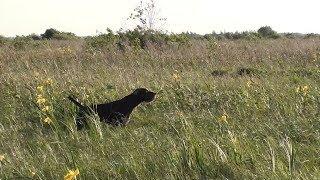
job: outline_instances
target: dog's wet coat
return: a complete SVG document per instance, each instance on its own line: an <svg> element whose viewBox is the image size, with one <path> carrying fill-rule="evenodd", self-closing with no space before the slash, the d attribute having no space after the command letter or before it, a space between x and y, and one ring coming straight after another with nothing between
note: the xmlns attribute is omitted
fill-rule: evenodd
<svg viewBox="0 0 320 180"><path fill-rule="evenodd" d="M96 104L89 106L85 106L80 103L74 98L70 96L68 97L73 103L79 107L79 111L76 118L76 124L78 130L82 129L87 123L86 120L86 116L95 113L100 117L100 121L116 126L121 125L126 125L129 121L129 117L133 110L137 106L143 102L151 102L155 97L156 93L149 91L144 88L138 88L132 93L119 100L103 104Z"/></svg>

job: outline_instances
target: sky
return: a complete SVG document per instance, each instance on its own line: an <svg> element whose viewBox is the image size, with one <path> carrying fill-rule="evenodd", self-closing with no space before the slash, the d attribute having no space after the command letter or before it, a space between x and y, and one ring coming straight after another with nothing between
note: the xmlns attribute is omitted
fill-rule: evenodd
<svg viewBox="0 0 320 180"><path fill-rule="evenodd" d="M157 6L160 11L160 16L167 18L165 24L161 24L163 30L170 32L185 32L187 31L202 34L218 32L253 31L262 26L268 25L278 32L320 33L320 0L218 0L157 0ZM133 10L138 4L140 0L0 0L0 35L8 36L25 35L33 33L40 34L49 28L54 28L61 31L72 32L80 36L93 35L106 31L107 27L117 32L120 28L126 29L132 26L132 22L127 20Z"/></svg>

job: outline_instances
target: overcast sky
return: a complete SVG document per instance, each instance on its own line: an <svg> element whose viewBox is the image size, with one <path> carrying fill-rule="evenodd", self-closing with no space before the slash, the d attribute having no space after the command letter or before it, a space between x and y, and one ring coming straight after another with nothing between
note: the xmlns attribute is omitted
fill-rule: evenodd
<svg viewBox="0 0 320 180"><path fill-rule="evenodd" d="M158 6L161 11L161 15L167 18L166 24L163 28L171 32L175 32L190 31L202 34L223 31L234 31L257 30L260 26L269 25L275 30L279 32L283 32L320 33L320 0L217 0L158 0ZM140 0L0 0L0 34L5 36L26 35L33 33L40 34L49 28L55 28L62 31L74 32L78 35L93 35L99 32L104 32L108 27L114 30L121 28L125 28L129 25L127 19Z"/></svg>

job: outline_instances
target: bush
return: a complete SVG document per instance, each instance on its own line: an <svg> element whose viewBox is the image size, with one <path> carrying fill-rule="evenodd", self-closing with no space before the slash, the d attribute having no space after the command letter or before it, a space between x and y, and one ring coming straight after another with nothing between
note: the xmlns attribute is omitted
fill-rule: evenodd
<svg viewBox="0 0 320 180"><path fill-rule="evenodd" d="M112 30L111 29L107 29L107 33L98 35L99 36L88 37L85 39L87 44L88 45L96 49L100 49L106 47L115 43L115 42L118 38L118 36L114 34Z"/></svg>
<svg viewBox="0 0 320 180"><path fill-rule="evenodd" d="M111 45L116 45L120 50L124 51L127 45L132 47L134 49L148 49L149 45L154 45L160 47L161 47L166 44L170 41L179 42L183 40L179 37L169 35L159 32L151 30L144 30L137 28L136 29L123 32L118 32L118 34L113 33L110 29L106 30L109 31L105 34L97 35L99 36L88 37L85 39L87 44L92 47L98 49L107 47Z"/></svg>
<svg viewBox="0 0 320 180"><path fill-rule="evenodd" d="M139 29L139 28L135 28L137 29L127 31L124 33L119 33L120 39L122 41L128 41L130 46L136 49L146 49L147 47L147 40L144 36L145 31Z"/></svg>
<svg viewBox="0 0 320 180"><path fill-rule="evenodd" d="M74 33L68 32L61 32L55 29L51 28L49 29L47 29L44 34L41 34L41 37L44 39L49 39L64 40L77 39L77 37Z"/></svg>
<svg viewBox="0 0 320 180"><path fill-rule="evenodd" d="M268 38L273 38L275 39L280 37L280 35L269 26L266 26L259 28L258 33L261 37Z"/></svg>
<svg viewBox="0 0 320 180"><path fill-rule="evenodd" d="M256 32L250 32L246 31L241 33L241 38L251 40L257 39L261 38L260 34Z"/></svg>
<svg viewBox="0 0 320 180"><path fill-rule="evenodd" d="M178 43L178 45L189 45L190 40L189 36L185 33L180 33L182 34L173 34L169 35L168 39L167 40L167 41L172 42Z"/></svg>
<svg viewBox="0 0 320 180"><path fill-rule="evenodd" d="M307 34L306 34L304 38L319 38L320 36L319 34L311 33Z"/></svg>
<svg viewBox="0 0 320 180"><path fill-rule="evenodd" d="M123 33L119 33L119 41L121 41L117 44L123 44L123 42L128 42L131 47L139 49L148 49L148 46L153 45L159 47L161 47L170 43L176 43L180 46L181 45L186 45L188 44L190 40L187 34L183 33L179 34L172 34L168 35L164 33L152 30L142 30L138 28L135 28L137 29L127 31Z"/></svg>
<svg viewBox="0 0 320 180"><path fill-rule="evenodd" d="M29 45L32 40L33 42L33 39L27 36L16 36L13 40L12 42L12 46L17 50L22 50L26 49L27 45Z"/></svg>
<svg viewBox="0 0 320 180"><path fill-rule="evenodd" d="M246 31L242 32L227 32L218 34L214 32L212 34L208 34L204 35L204 38L208 40L209 39L211 38L219 40L226 39L234 40L243 39L252 40L261 38L260 34L256 32L253 32Z"/></svg>
<svg viewBox="0 0 320 180"><path fill-rule="evenodd" d="M298 33L284 33L280 35L286 38L292 39L303 38L304 36L304 34Z"/></svg>
<svg viewBox="0 0 320 180"><path fill-rule="evenodd" d="M33 34L28 35L27 37L32 39L33 40L40 40L43 38L41 36L33 33Z"/></svg>
<svg viewBox="0 0 320 180"><path fill-rule="evenodd" d="M51 28L52 29L47 29L44 34L41 34L41 37L47 39L53 39L55 34L61 33L60 32L56 30Z"/></svg>
<svg viewBox="0 0 320 180"><path fill-rule="evenodd" d="M155 45L159 47L162 47L164 45L168 44L168 42L169 38L170 40L169 35L159 32L154 31L150 32L150 31L144 34L144 40L147 41L147 44L150 43Z"/></svg>
<svg viewBox="0 0 320 180"><path fill-rule="evenodd" d="M4 45L8 42L8 38L5 37L0 35L0 46Z"/></svg>

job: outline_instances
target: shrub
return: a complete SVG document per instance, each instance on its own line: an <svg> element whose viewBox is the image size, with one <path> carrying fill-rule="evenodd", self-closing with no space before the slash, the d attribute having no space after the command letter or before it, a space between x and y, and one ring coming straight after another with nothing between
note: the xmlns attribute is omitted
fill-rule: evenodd
<svg viewBox="0 0 320 180"><path fill-rule="evenodd" d="M123 33L119 33L119 38L122 43L124 42L128 42L131 47L141 49L147 49L151 44L157 46L162 46L169 43L170 42L174 42L183 43L184 40L183 40L182 36L178 35L168 35L157 31L151 30L143 30L139 28L135 28L137 29L127 31Z"/></svg>
<svg viewBox="0 0 320 180"><path fill-rule="evenodd" d="M304 37L304 35L300 33L283 33L282 35L283 37L291 39L302 38Z"/></svg>
<svg viewBox="0 0 320 180"><path fill-rule="evenodd" d="M192 32L185 32L187 33L183 33L190 39L202 40L206 38L202 35Z"/></svg>
<svg viewBox="0 0 320 180"><path fill-rule="evenodd" d="M220 40L225 39L225 38L222 33L218 34L214 32L210 33L212 34L206 34L205 33L204 38L208 40L213 39Z"/></svg>
<svg viewBox="0 0 320 180"><path fill-rule="evenodd" d="M163 47L161 46L168 44L168 40L170 39L168 35L160 32L154 31L149 31L144 34L144 39L148 45L148 43L150 43L159 47Z"/></svg>
<svg viewBox="0 0 320 180"><path fill-rule="evenodd" d="M49 39L64 40L77 39L77 37L74 33L68 32L61 32L55 29L51 28L49 29L47 29L44 34L41 34L41 37L44 39Z"/></svg>
<svg viewBox="0 0 320 180"><path fill-rule="evenodd" d="M88 37L85 39L87 44L88 45L96 49L100 49L106 47L115 43L115 42L118 38L118 36L114 34L112 30L111 29L107 29L107 33L98 35L99 36Z"/></svg>
<svg viewBox="0 0 320 180"><path fill-rule="evenodd" d="M44 34L41 34L41 37L47 39L53 39L54 35L59 33L60 32L56 30L51 28L52 29L47 29Z"/></svg>
<svg viewBox="0 0 320 180"><path fill-rule="evenodd" d="M0 46L4 45L8 42L8 38L5 37L0 35Z"/></svg>
<svg viewBox="0 0 320 180"><path fill-rule="evenodd" d="M248 39L248 40L252 40L261 38L260 34L256 32L252 32L246 31L241 33L241 38Z"/></svg>
<svg viewBox="0 0 320 180"><path fill-rule="evenodd" d="M182 33L180 34L173 34L169 35L168 40L166 41L178 43L178 45L189 45L190 39L186 33Z"/></svg>
<svg viewBox="0 0 320 180"><path fill-rule="evenodd" d="M211 38L219 40L223 39L227 39L234 40L243 39L252 40L261 38L260 34L256 32L245 31L243 32L226 32L218 34L214 32L212 34L208 34L204 35L204 38L208 40L209 39Z"/></svg>
<svg viewBox="0 0 320 180"><path fill-rule="evenodd" d="M139 27L133 30L129 30L123 33L119 33L119 38L121 42L129 42L129 45L135 49L145 49L146 47L146 41L144 37L143 39L143 30L139 29Z"/></svg>
<svg viewBox="0 0 320 180"><path fill-rule="evenodd" d="M319 38L320 36L319 34L311 33L307 34L306 34L304 38Z"/></svg>
<svg viewBox="0 0 320 180"><path fill-rule="evenodd" d="M17 36L13 39L12 44L12 45L15 49L20 50L24 50L27 46L28 45L29 45L32 40L33 42L33 39L27 36Z"/></svg>
<svg viewBox="0 0 320 180"><path fill-rule="evenodd" d="M280 37L280 35L269 26L266 26L262 27L258 29L258 33L259 33L261 37L268 38L273 38L275 39Z"/></svg>
<svg viewBox="0 0 320 180"><path fill-rule="evenodd" d="M33 40L40 40L43 38L41 36L33 33L33 34L28 35L27 37L32 39Z"/></svg>

